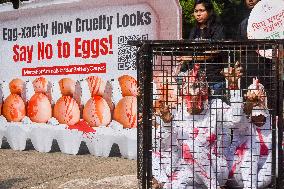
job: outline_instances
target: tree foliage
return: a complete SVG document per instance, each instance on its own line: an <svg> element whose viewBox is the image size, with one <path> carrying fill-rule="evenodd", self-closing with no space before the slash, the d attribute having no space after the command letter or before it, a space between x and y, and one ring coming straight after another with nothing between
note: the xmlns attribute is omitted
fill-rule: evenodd
<svg viewBox="0 0 284 189"><path fill-rule="evenodd" d="M11 1L9 0L0 0L0 4L5 3Z"/></svg>

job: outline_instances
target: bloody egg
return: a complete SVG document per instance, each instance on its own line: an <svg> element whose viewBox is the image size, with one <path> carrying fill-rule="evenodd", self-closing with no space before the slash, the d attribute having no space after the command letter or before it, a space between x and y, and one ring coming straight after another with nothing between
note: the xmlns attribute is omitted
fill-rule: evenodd
<svg viewBox="0 0 284 189"><path fill-rule="evenodd" d="M62 95L65 96L73 96L73 95L75 91L75 83L76 85L75 81L69 78L64 78L60 80L59 83L60 88L61 92Z"/></svg>
<svg viewBox="0 0 284 189"><path fill-rule="evenodd" d="M110 109L106 101L106 100L99 96L93 96L92 98L88 100L83 110L83 118L89 125L93 127L102 126L106 126L110 123L111 119L111 114Z"/></svg>
<svg viewBox="0 0 284 189"><path fill-rule="evenodd" d="M26 113L25 105L23 100L19 95L15 94L10 94L5 100L3 104L3 115L7 120L7 121L11 122L11 121L15 122L19 122L25 117Z"/></svg>
<svg viewBox="0 0 284 189"><path fill-rule="evenodd" d="M17 78L15 79L14 79L9 83L9 87L11 94L16 94L21 95L22 92L24 87L24 83L21 79Z"/></svg>
<svg viewBox="0 0 284 189"><path fill-rule="evenodd" d="M40 78L36 78L33 82L33 86L35 93L46 93L47 91L48 84L48 80L47 79L43 77L38 77Z"/></svg>
<svg viewBox="0 0 284 189"><path fill-rule="evenodd" d="M100 78L96 76L89 76L87 79L88 84L90 92L91 92L91 96L93 97L94 96L103 96L106 85L106 82L104 81Z"/></svg>
<svg viewBox="0 0 284 189"><path fill-rule="evenodd" d="M56 103L54 107L54 116L58 121L60 124L75 125L80 119L80 112L79 107L77 103L72 97L68 96L62 96Z"/></svg>
<svg viewBox="0 0 284 189"><path fill-rule="evenodd" d="M47 96L42 93L37 93L33 95L28 103L27 112L28 117L32 120L31 121L39 123L46 123L52 116L52 111L51 104Z"/></svg>
<svg viewBox="0 0 284 189"><path fill-rule="evenodd" d="M136 79L135 79L132 77L128 75L124 75L120 77L118 79L121 89L123 98L124 97L127 96L137 96L137 83Z"/></svg>
<svg viewBox="0 0 284 189"><path fill-rule="evenodd" d="M114 111L114 120L115 120L123 125L124 128L136 128L137 126L137 98L133 96L125 96L127 97L123 97L117 104Z"/></svg>

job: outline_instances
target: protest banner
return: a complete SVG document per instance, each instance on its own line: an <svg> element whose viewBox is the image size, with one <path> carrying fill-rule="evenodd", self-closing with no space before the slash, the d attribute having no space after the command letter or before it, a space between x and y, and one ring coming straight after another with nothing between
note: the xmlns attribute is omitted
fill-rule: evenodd
<svg viewBox="0 0 284 189"><path fill-rule="evenodd" d="M251 12L248 22L248 38L251 39L283 39L284 37L284 1L282 0L272 0L274 1L266 0L262 0L257 4Z"/></svg>
<svg viewBox="0 0 284 189"><path fill-rule="evenodd" d="M27 125L34 125L38 123L48 125L57 123L66 125L70 129L76 129L84 132L87 130L82 130L86 125L95 128L100 126L119 125L125 128L135 128L137 124L137 107L136 54L137 48L126 44L130 40L177 39L181 38L181 12L178 0L140 1L127 0L119 1L113 0L105 1L101 0L91 1L86 0L80 1L69 1L40 1L24 3L18 10L12 10L3 5L0 11L0 51L1 62L0 77L1 84L0 101L2 113L6 120L2 120L1 125L8 125L12 122ZM20 105L14 103L20 101Z"/></svg>
<svg viewBox="0 0 284 189"><path fill-rule="evenodd" d="M255 6L251 12L248 22L247 32L248 34L248 38L251 39L284 39L284 1L282 0L272 0L274 1L266 0L262 0ZM268 49L264 50L259 50L258 52L261 56L272 59L272 51L271 49Z"/></svg>

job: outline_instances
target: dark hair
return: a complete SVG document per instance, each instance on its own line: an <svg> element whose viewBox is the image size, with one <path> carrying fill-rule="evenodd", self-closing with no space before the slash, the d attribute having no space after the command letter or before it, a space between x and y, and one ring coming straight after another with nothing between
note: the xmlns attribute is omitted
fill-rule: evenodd
<svg viewBox="0 0 284 189"><path fill-rule="evenodd" d="M214 11L214 7L211 1L212 0L195 0L194 7L195 8L197 4L203 4L205 8L209 13L213 13Z"/></svg>
<svg viewBox="0 0 284 189"><path fill-rule="evenodd" d="M205 8L209 15L209 17L207 21L207 25L209 28L211 24L216 21L216 15L214 11L214 7L211 1L212 0L195 0L194 7L195 8L197 4L203 4Z"/></svg>
<svg viewBox="0 0 284 189"><path fill-rule="evenodd" d="M206 24L207 27L203 30L202 34L201 34L198 22L196 22L194 28L193 27L190 33L189 38L190 39L194 39L192 40L199 38L208 39L212 39L219 40L224 38L223 30L223 26L214 11L214 7L211 1L212 0L195 0L194 7L195 8L197 4L202 4L205 8L208 13L208 19L205 24Z"/></svg>

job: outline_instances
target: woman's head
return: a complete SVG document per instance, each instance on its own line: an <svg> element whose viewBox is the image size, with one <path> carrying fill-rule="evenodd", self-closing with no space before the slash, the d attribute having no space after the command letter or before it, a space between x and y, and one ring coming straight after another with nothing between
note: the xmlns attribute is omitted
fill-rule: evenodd
<svg viewBox="0 0 284 189"><path fill-rule="evenodd" d="M255 5L260 1L258 0L245 0L246 5L248 9L253 9Z"/></svg>
<svg viewBox="0 0 284 189"><path fill-rule="evenodd" d="M194 6L194 12L193 14L198 24L206 24L209 18L214 14L214 10L213 5L211 1L212 0L196 0Z"/></svg>

